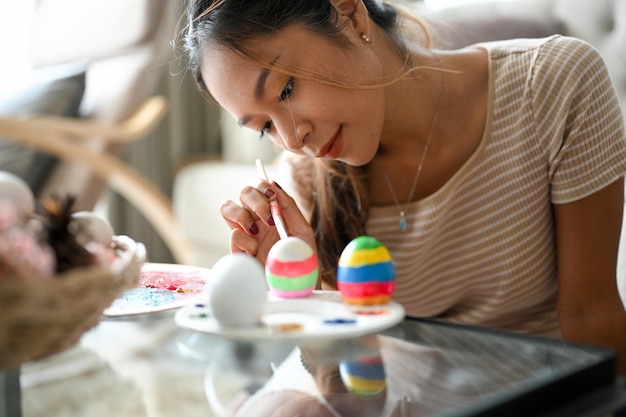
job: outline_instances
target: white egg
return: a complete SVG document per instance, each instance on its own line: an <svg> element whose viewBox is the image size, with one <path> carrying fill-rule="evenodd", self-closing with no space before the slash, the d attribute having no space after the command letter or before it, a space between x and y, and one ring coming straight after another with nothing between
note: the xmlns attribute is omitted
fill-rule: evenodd
<svg viewBox="0 0 626 417"><path fill-rule="evenodd" d="M71 221L69 227L70 232L74 234L78 242L85 245L91 242L95 242L101 244L106 247L111 246L114 234L113 228L108 221L92 212L88 211L79 211L71 215Z"/></svg>
<svg viewBox="0 0 626 417"><path fill-rule="evenodd" d="M11 173L4 171L0 171L0 199L6 199L11 201L16 207L20 213L29 214L33 213L35 206L35 199L32 191L29 185L21 178Z"/></svg>
<svg viewBox="0 0 626 417"><path fill-rule="evenodd" d="M250 327L259 325L264 306L267 300L267 287L265 281L264 269L256 259L246 254L239 253L226 255L219 259L211 269L211 277L207 284L207 290L208 302L214 318L221 327Z"/></svg>

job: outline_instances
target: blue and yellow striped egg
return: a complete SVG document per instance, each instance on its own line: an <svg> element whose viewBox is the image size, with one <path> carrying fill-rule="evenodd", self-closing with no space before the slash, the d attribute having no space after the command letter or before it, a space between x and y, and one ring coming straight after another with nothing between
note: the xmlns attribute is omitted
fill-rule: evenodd
<svg viewBox="0 0 626 417"><path fill-rule="evenodd" d="M368 396L375 395L383 391L386 387L386 376L382 359L379 357L369 358L351 361L343 361L339 363L339 369L341 378L347 390L355 394L363 396Z"/></svg>
<svg viewBox="0 0 626 417"><path fill-rule="evenodd" d="M346 303L354 305L375 305L388 303L395 289L395 270L391 256L387 248L375 238L370 236L359 236L350 242L344 249L340 257L337 272L337 287Z"/></svg>
<svg viewBox="0 0 626 417"><path fill-rule="evenodd" d="M318 260L316 254L308 243L303 240L296 237L287 237L276 242L269 251L265 267L265 274L270 293L281 298L303 298L311 295L317 283L318 277Z"/></svg>

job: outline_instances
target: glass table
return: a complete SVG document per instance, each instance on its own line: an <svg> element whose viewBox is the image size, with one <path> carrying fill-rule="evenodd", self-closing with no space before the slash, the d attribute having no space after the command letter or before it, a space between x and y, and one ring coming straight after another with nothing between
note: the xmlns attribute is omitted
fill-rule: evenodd
<svg viewBox="0 0 626 417"><path fill-rule="evenodd" d="M212 336L194 333L182 334L178 341L182 354L208 364L206 381L207 395L219 415L233 415L233 410L239 408L239 415L256 415L251 411L271 401L271 397L278 396L275 401L286 409L279 415L380 416L502 416L565 415L603 416L626 409L626 385L615 374L616 360L611 351L555 341L427 320L406 319L400 324L377 335L319 343L307 343L297 346L278 341L247 343L223 340L221 349L205 355L215 343ZM226 379L238 382L229 393L220 392L219 383Z"/></svg>
<svg viewBox="0 0 626 417"><path fill-rule="evenodd" d="M377 334L348 339L313 341L299 344L279 339L248 342L229 340L213 335L177 328L171 313L149 315L138 320L105 321L86 336L79 346L38 363L26 364L21 369L21 399L18 372L5 370L0 381L0 416L82 416L101 415L162 417L171 415L200 416L386 416L393 417L444 416L454 417L503 416L574 416L597 417L626 415L626 382L616 376L616 358L610 350L427 320L405 319L398 325Z"/></svg>

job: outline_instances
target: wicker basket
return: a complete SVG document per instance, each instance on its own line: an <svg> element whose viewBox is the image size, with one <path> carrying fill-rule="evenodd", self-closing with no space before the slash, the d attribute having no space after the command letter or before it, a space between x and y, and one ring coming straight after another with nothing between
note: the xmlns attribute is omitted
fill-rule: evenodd
<svg viewBox="0 0 626 417"><path fill-rule="evenodd" d="M121 293L137 285L140 275L140 269L145 260L146 254L144 246L125 236L116 236L115 241L117 257L111 269L98 267L86 268L77 268L51 280L7 280L0 283L0 369L14 368L25 362L42 358L62 351L74 345L86 331L98 324L102 313Z"/></svg>

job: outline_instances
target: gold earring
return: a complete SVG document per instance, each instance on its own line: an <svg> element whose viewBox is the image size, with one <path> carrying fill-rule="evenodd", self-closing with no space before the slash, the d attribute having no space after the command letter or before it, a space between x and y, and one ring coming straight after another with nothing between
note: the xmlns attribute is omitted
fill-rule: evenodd
<svg viewBox="0 0 626 417"><path fill-rule="evenodd" d="M365 33L362 32L360 35L364 41L368 44L371 44L372 42L371 38Z"/></svg>

